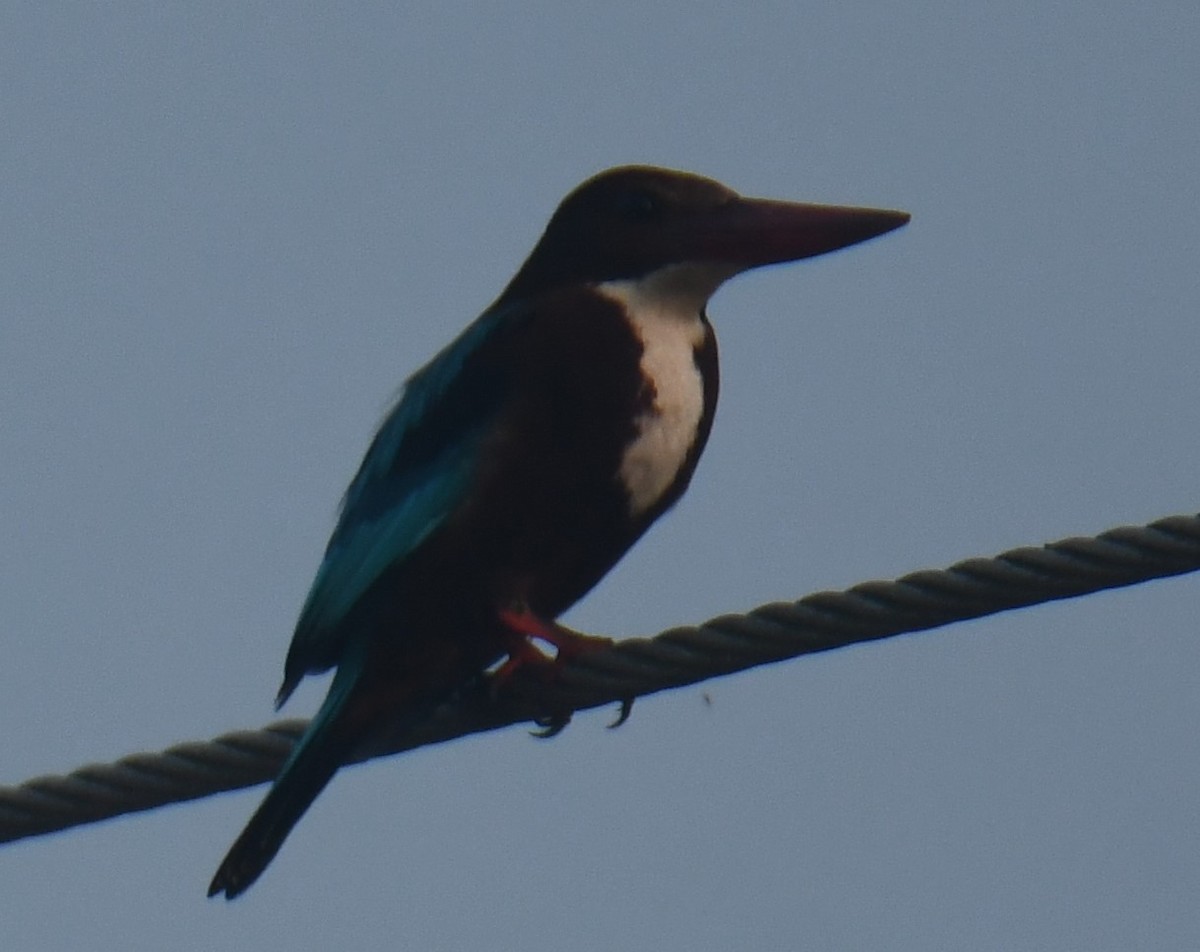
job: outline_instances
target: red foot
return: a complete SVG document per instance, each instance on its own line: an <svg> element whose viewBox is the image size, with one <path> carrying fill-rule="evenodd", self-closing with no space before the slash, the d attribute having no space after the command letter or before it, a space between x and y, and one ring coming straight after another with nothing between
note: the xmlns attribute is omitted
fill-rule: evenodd
<svg viewBox="0 0 1200 952"><path fill-rule="evenodd" d="M580 655L610 647L614 642L610 638L587 635L551 621L547 622L522 605L499 609L498 617L506 630L505 646L509 655L492 676L492 689L498 692L519 668L529 665L548 679L562 662ZM540 729L534 732L535 736L549 738L561 732L570 723L572 711L553 711L536 721ZM610 727L619 727L629 718L634 699L628 698L622 701L618 718ZM535 639L551 644L556 648L556 653L552 658L535 644Z"/></svg>
<svg viewBox="0 0 1200 952"><path fill-rule="evenodd" d="M613 644L613 639L584 634L557 623L544 621L525 606L500 609L498 613L499 618L517 639L532 647L528 639L535 638L546 642L558 649L556 659L564 659L609 647ZM546 658L541 652L537 652L541 657Z"/></svg>
<svg viewBox="0 0 1200 952"><path fill-rule="evenodd" d="M510 635L506 642L508 657L494 675L496 686L501 686L520 668L527 665L539 667L548 673L557 665L568 659L593 651L604 649L614 644L612 639L583 634L551 621L545 621L524 606L499 609L498 616ZM539 649L533 639L543 641L555 647L556 653L553 657Z"/></svg>

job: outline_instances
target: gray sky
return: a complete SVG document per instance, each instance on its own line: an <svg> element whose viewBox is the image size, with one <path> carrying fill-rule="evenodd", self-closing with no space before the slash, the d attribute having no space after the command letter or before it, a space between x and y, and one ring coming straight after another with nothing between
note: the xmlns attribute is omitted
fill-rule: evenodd
<svg viewBox="0 0 1200 952"><path fill-rule="evenodd" d="M404 4L358 6L7 4L0 16L0 596L2 783L268 721L292 625L349 478L397 384L487 305L520 263L563 193L599 168L635 160L702 171L748 194L907 208L909 228L834 257L739 277L711 302L723 354L723 395L712 442L689 495L568 619L586 630L625 636L969 556L1197 509L1200 301L1200 6L1182 1L1154 4L757 4L536 4L420 11ZM262 793L234 794L0 849L0 948L9 949L901 949L1193 949L1200 945L1200 639L1200 580L1182 578L752 672L640 703L622 731L603 730L610 713L584 716L553 743L512 730L341 773L261 881L234 905L203 899L212 871ZM286 713L311 714L324 690L318 681L301 691Z"/></svg>

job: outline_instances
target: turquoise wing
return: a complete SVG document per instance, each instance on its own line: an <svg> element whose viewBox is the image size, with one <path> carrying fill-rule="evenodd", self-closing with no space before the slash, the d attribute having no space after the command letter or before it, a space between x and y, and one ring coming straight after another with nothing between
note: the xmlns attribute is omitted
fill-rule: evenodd
<svg viewBox="0 0 1200 952"><path fill-rule="evenodd" d="M521 313L510 307L486 312L406 383L395 408L385 418L344 498L340 516L300 616L289 652L281 703L305 673L325 669L338 662L347 635L345 620L383 575L412 554L441 525L471 491L484 441L503 409L512 373L494 353L496 339L521 322Z"/></svg>

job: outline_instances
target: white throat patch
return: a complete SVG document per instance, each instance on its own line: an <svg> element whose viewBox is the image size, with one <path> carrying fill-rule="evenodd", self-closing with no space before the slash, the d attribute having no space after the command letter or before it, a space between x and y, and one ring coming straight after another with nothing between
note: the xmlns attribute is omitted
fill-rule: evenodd
<svg viewBox="0 0 1200 952"><path fill-rule="evenodd" d="M596 290L622 305L631 327L642 343L641 372L653 387L654 397L651 407L636 420L637 434L624 451L619 473L628 495L631 514L638 516L656 504L676 479L695 441L704 408L704 383L694 358L708 331L700 313L714 290L737 270L718 266L681 265L664 268L638 280L609 281L598 285Z"/></svg>

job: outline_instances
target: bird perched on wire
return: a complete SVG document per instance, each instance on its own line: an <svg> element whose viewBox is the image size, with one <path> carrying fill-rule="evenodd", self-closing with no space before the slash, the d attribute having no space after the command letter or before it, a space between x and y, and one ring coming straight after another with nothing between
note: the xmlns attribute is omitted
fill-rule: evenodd
<svg viewBox="0 0 1200 952"><path fill-rule="evenodd" d="M341 514L297 623L276 705L282 705L306 674L337 668L328 695L265 798L211 880L209 895L238 896L258 878L303 813L355 748L383 726L417 725L457 691L500 662L501 680L521 665L553 665L533 642L554 644L558 660L604 643L562 627L554 620L587 592L687 487L710 432L718 393L717 347L705 303L724 281L748 269L824 254L891 231L909 221L904 212L749 199L706 177L636 165L606 171L583 183L563 200L529 257L492 306L411 378L374 438L345 496Z"/></svg>

